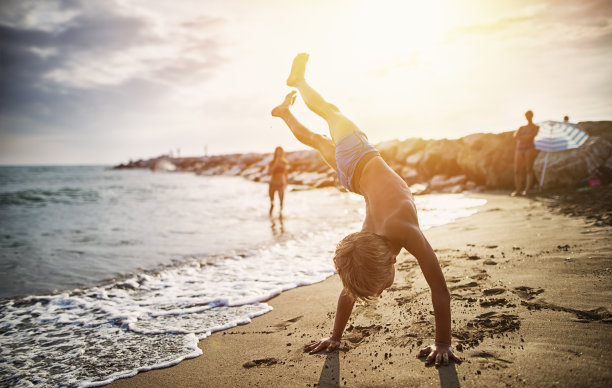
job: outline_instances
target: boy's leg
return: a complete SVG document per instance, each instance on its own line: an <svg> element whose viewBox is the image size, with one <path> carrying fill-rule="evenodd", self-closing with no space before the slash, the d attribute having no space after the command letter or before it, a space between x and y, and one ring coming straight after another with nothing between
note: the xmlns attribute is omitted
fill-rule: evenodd
<svg viewBox="0 0 612 388"><path fill-rule="evenodd" d="M274 108L271 113L274 116L283 119L294 135L300 142L308 146L317 150L322 156L328 165L335 170L336 168L335 153L335 145L330 139L309 130L296 119L290 111L289 108L293 103L295 99L295 91L288 94L280 105Z"/></svg>
<svg viewBox="0 0 612 388"><path fill-rule="evenodd" d="M293 87L297 88L309 109L327 121L332 139L336 142L343 136L351 132L359 129L352 121L342 114L336 106L328 102L306 82L304 77L306 64L309 56L305 53L300 53L294 59L290 75L287 80L287 85Z"/></svg>

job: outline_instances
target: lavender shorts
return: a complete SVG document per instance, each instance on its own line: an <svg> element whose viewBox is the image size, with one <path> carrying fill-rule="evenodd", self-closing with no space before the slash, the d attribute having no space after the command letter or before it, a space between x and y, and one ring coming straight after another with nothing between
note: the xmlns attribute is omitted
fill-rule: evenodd
<svg viewBox="0 0 612 388"><path fill-rule="evenodd" d="M356 130L341 137L336 144L335 153L338 179L345 188L352 192L358 193L358 186L361 170L365 164L365 162L373 157L380 155L376 149L368 142L367 136L363 132Z"/></svg>

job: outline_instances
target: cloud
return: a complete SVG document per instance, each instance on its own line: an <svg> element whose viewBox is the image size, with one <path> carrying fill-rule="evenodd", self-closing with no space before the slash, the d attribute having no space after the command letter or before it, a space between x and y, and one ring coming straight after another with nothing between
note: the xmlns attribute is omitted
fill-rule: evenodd
<svg viewBox="0 0 612 388"><path fill-rule="evenodd" d="M190 83L203 82L225 63L213 33L224 20L195 15L194 22L173 25L154 13L116 1L95 2L72 0L45 1L10 0L4 2L0 10L0 94L0 116L13 118L12 122L26 122L18 117L29 117L27 126L2 126L0 133L47 130L50 123L78 129L82 122L103 115L124 115L127 110L148 104L157 104L175 89ZM43 126L32 125L32 120L38 120Z"/></svg>
<svg viewBox="0 0 612 388"><path fill-rule="evenodd" d="M468 25L456 26L447 33L447 43L467 39L483 39L496 41L515 41L520 45L527 45L539 48L550 47L554 45L579 47L604 40L612 33L612 3L605 0L587 0L578 2L570 0L547 0L538 2L529 2L524 6L513 9L510 14L505 13L494 19Z"/></svg>

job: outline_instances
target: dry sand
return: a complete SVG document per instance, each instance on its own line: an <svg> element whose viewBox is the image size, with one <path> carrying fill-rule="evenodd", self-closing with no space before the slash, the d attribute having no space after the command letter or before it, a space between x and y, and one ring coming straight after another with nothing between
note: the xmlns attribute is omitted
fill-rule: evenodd
<svg viewBox="0 0 612 388"><path fill-rule="evenodd" d="M506 195L483 194L474 196L490 201L475 215L446 226L434 228L425 232L436 251L452 294L453 344L464 363L439 368L427 367L416 355L420 347L433 341L433 319L429 290L414 258L406 253L398 258L395 284L373 304L356 307L347 327L340 350L327 354L308 355L301 350L310 340L331 334L336 299L342 286L337 276L315 285L294 289L270 300L274 310L249 324L214 334L200 343L204 355L165 369L151 371L111 383L116 387L244 387L248 386L311 387L315 386L384 387L438 386L445 387L612 387L612 361L608 356L612 348L612 227L594 225L584 217L572 217L551 211L546 203L550 198L512 198Z"/></svg>

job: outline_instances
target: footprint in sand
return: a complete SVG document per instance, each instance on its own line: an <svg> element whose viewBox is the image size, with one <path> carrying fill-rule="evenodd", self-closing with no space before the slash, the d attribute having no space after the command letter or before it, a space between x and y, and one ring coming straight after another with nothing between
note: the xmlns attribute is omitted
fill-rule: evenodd
<svg viewBox="0 0 612 388"><path fill-rule="evenodd" d="M483 295L488 296L501 294L505 292L506 290L502 288L490 288L492 289L487 289L483 290Z"/></svg>
<svg viewBox="0 0 612 388"><path fill-rule="evenodd" d="M248 368L259 367L268 367L274 365L278 363L278 360L275 358L266 358L262 359L258 359L250 361L247 362L243 364L243 368L250 369Z"/></svg>
<svg viewBox="0 0 612 388"><path fill-rule="evenodd" d="M462 328L457 330L453 333L453 337L457 338L457 349L461 350L467 347L475 348L485 337L504 333L517 331L520 327L521 323L517 315L493 311L479 315L474 319L470 321Z"/></svg>
<svg viewBox="0 0 612 388"><path fill-rule="evenodd" d="M519 286L521 287L516 287L511 291L516 294L523 299L525 299L530 300L535 298L535 296L541 294L545 290L540 288L536 289L530 287L524 286Z"/></svg>
<svg viewBox="0 0 612 388"><path fill-rule="evenodd" d="M304 316L300 316L293 318L279 323L272 326L279 329L283 329L300 320Z"/></svg>
<svg viewBox="0 0 612 388"><path fill-rule="evenodd" d="M477 352L470 355L470 357L475 358L478 363L483 367L487 369L496 369L496 370L508 368L509 365L514 363L512 361L506 360L492 353L481 351L482 352Z"/></svg>
<svg viewBox="0 0 612 388"><path fill-rule="evenodd" d="M382 329L382 325L358 326L351 325L346 328L344 338L347 342L348 348L353 348L357 346L373 334L377 333Z"/></svg>
<svg viewBox="0 0 612 388"><path fill-rule="evenodd" d="M565 307L541 301L536 301L532 302L522 301L521 304L531 310L549 309L555 311L562 311L572 313L576 315L580 322L589 322L600 321L603 323L612 323L612 314L604 307L600 307L589 310L582 310Z"/></svg>
<svg viewBox="0 0 612 388"><path fill-rule="evenodd" d="M489 299L485 299L480 301L479 304L481 307L492 307L497 306L504 307L516 307L516 305L511 303L505 298L493 298Z"/></svg>
<svg viewBox="0 0 612 388"><path fill-rule="evenodd" d="M457 290L471 288L478 287L479 285L479 283L475 282L468 282L470 283L459 285L453 286L448 289L453 290Z"/></svg>
<svg viewBox="0 0 612 388"><path fill-rule="evenodd" d="M479 274L472 275L470 278L474 280L484 280L489 278L490 276L486 273L477 273Z"/></svg>

